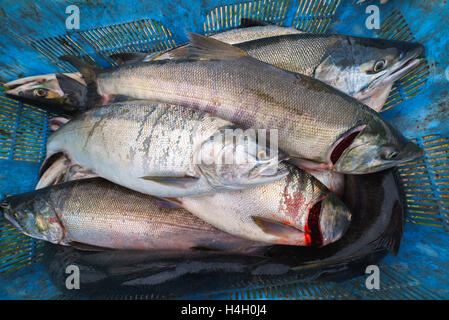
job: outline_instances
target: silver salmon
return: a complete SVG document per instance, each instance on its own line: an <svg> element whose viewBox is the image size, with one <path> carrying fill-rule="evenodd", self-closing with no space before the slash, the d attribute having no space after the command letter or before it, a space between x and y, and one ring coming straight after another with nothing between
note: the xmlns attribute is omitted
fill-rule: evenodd
<svg viewBox="0 0 449 320"><path fill-rule="evenodd" d="M80 111L84 111L91 106L87 104L86 98L87 90L85 82L80 72L74 73L57 73L33 76L17 79L4 84L7 89L5 93L15 99L38 106L57 114L74 115ZM295 28L282 27L275 25L253 25L252 23L260 24L260 21L250 21L248 18L241 21L243 28L234 29L211 35L212 38L231 44L239 43L277 35L292 34L303 33ZM160 52L146 53L141 52L129 53L123 53L111 55L111 58L122 64L149 61L159 58L163 59L168 58L164 51ZM249 27L245 27L245 22L249 22Z"/></svg>
<svg viewBox="0 0 449 320"><path fill-rule="evenodd" d="M276 129L279 133L279 148L291 156L303 160L302 166L314 169L327 169L350 174L361 174L379 171L419 157L423 154L419 147L410 142L379 115L353 98L311 77L283 70L250 57L242 50L219 41L193 34L189 34L193 44L181 52L187 59L158 61L128 65L96 73L93 69L73 57L64 57L79 68L88 84L96 90L96 100L106 101L115 95L123 95L139 99L148 99L198 109L228 120L245 129Z"/></svg>
<svg viewBox="0 0 449 320"><path fill-rule="evenodd" d="M349 226L352 217L350 212L342 202L320 182L310 175L292 165L284 164L289 172L288 176L272 183L255 187L250 189L192 197L169 199L214 226L233 235L247 238L252 240L279 244L303 246L323 246L336 241L342 237Z"/></svg>
<svg viewBox="0 0 449 320"><path fill-rule="evenodd" d="M47 160L60 153L65 154L72 164L88 168L101 177L136 191L161 197L172 197L203 194L226 190L233 190L270 182L283 177L287 174L285 170L278 170L278 165L284 155L279 156L277 151L257 141L257 135L239 138L232 135L236 127L228 121L186 108L142 101L131 101L92 109L67 123L49 137L47 144ZM48 166L46 161L41 168Z"/></svg>
<svg viewBox="0 0 449 320"><path fill-rule="evenodd" d="M86 249L104 248L150 250L162 249L183 250L201 248L243 251L266 245L239 238L220 231L184 210L163 208L158 205L156 198L126 189L100 178L94 178L69 182L27 193L5 198L2 203L5 218L26 235L39 239L62 245L69 245Z"/></svg>

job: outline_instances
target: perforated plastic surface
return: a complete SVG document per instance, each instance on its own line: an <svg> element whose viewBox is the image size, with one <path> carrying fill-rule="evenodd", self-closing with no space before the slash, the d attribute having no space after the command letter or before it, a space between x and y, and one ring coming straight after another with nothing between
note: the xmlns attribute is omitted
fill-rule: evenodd
<svg viewBox="0 0 449 320"><path fill-rule="evenodd" d="M111 2L99 0L94 3L79 1L82 29L68 32L65 28L65 9L71 1L41 2L22 1L1 1L0 8L4 22L0 26L0 78L3 82L25 76L55 72L75 72L72 66L58 60L59 56L67 54L79 56L98 66L105 67L116 64L108 56L114 53L140 51L158 51L168 49L186 41L185 31L209 34L238 27L241 17L254 18L317 33L325 32L418 41L424 44L427 50L426 58L413 70L396 83L384 108L383 115L406 135L425 148L425 157L400 167L400 174L406 193L408 208L407 223L399 257L387 257L381 267L382 290L368 291L362 277L341 283L293 283L267 286L262 283L256 288L248 289L248 284L242 283L239 288L202 297L221 299L344 299L352 298L371 299L433 299L449 297L447 264L449 260L446 248L449 238L449 110L447 97L449 37L445 35L449 13L449 6L441 1L393 1L383 6L377 1L364 2L332 0L186 1L155 2L123 0ZM0 197L32 190L37 181L37 171L45 153L45 144L48 131L46 111L8 99L0 91ZM20 234L0 217L0 298L64 298L46 277L40 262L42 243ZM370 4L380 5L382 26L380 30L368 30L365 26L365 7Z"/></svg>

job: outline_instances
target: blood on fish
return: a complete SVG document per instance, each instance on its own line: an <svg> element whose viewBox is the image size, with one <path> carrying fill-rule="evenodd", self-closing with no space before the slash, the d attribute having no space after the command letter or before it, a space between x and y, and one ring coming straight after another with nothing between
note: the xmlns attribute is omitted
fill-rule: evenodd
<svg viewBox="0 0 449 320"><path fill-rule="evenodd" d="M330 158L332 163L333 164L334 164L338 161L342 154L351 144L360 132L361 131L355 131L349 135L340 142L338 144L333 150Z"/></svg>
<svg viewBox="0 0 449 320"><path fill-rule="evenodd" d="M293 192L293 194L289 194L289 193L287 189L288 184L284 187L284 191L282 195L284 200L284 212L285 216L291 219L291 221L295 221L297 217L298 213L305 204L306 199L305 198L301 192Z"/></svg>
<svg viewBox="0 0 449 320"><path fill-rule="evenodd" d="M60 221L55 217L50 217L49 219L49 223L57 223Z"/></svg>
<svg viewBox="0 0 449 320"><path fill-rule="evenodd" d="M309 241L307 245L311 245L319 247L323 244L323 239L322 234L320 228L321 205L322 201L321 200L310 209L307 224L305 225L305 229L306 233L310 237L306 237L306 241Z"/></svg>

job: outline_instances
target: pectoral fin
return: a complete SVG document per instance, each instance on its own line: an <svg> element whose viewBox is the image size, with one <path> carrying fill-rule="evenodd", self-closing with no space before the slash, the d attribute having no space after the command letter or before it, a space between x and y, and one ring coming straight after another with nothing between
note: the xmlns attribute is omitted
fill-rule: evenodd
<svg viewBox="0 0 449 320"><path fill-rule="evenodd" d="M69 242L69 245L79 250L86 251L93 251L98 252L100 251L111 250L111 249L98 246L91 245L73 241L74 242Z"/></svg>
<svg viewBox="0 0 449 320"><path fill-rule="evenodd" d="M253 220L264 232L285 240L288 242L291 240L296 240L293 242L297 242L297 240L302 240L305 236L304 232L294 227L280 222L265 218L253 216L252 217Z"/></svg>
<svg viewBox="0 0 449 320"><path fill-rule="evenodd" d="M200 179L199 178L190 176L178 177L167 177L147 176L142 176L141 179L154 182L166 186L182 188L186 188L191 184L196 182Z"/></svg>
<svg viewBox="0 0 449 320"><path fill-rule="evenodd" d="M154 201L154 202L157 206L162 208L177 209L182 208L182 203L176 198L156 198Z"/></svg>

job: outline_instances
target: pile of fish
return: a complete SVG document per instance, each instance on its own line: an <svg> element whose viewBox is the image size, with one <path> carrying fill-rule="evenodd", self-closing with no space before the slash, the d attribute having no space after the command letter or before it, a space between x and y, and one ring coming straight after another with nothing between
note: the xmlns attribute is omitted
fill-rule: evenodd
<svg viewBox="0 0 449 320"><path fill-rule="evenodd" d="M117 67L99 70L78 57L64 56L60 59L69 62L80 72L68 74L61 73L23 78L7 83L7 94L59 114L49 122L54 131L48 139L46 158L40 170L36 191L5 198L1 204L6 218L26 235L54 243L89 250L115 249L164 250L213 250L254 254L274 244L319 248L333 244L344 236L358 212L353 212L345 202L345 175L360 175L376 173L422 156L423 151L407 139L379 114L395 82L418 64L424 49L420 44L398 41L327 34L308 34L291 28L253 24L249 27L237 29L207 37L188 33L189 43L164 52L152 53L125 53L111 56L121 64Z"/></svg>

